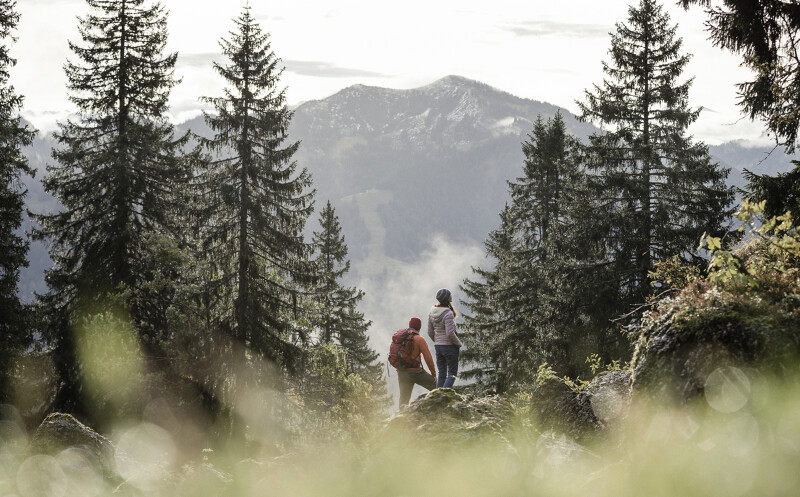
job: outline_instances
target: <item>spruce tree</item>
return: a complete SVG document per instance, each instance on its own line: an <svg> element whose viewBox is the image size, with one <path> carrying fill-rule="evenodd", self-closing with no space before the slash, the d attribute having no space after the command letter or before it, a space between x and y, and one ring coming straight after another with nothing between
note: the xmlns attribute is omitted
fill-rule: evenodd
<svg viewBox="0 0 800 497"><path fill-rule="evenodd" d="M313 195L310 176L304 168L299 173L293 157L300 142L286 143L287 131L292 115L285 102L285 89L277 89L282 70L269 42L269 34L262 32L247 5L235 22L236 30L219 43L228 61L225 65L215 63L214 67L227 83L223 97L202 98L214 107L214 114L206 113L205 118L215 136L202 142L211 155L200 177L201 197L207 200L202 213L202 247L213 270L205 293L211 296L214 318L239 344L257 354L291 369L300 352L293 340L294 318L298 316L298 289L309 283L312 276L308 267L309 246L303 240L303 229L312 209Z"/></svg>
<svg viewBox="0 0 800 497"><path fill-rule="evenodd" d="M473 314L467 317L465 340L468 346L464 358L479 365L467 375L477 375L496 390L502 391L533 381L538 366L547 363L562 374L575 375L581 372L582 362L597 342L598 329L592 325L596 312L586 304L586 294L602 285L596 271L604 265L597 257L592 232L585 224L586 215L592 212L592 201L587 196L585 175L580 166L580 143L568 133L562 116L558 113L546 122L539 116L522 147L525 157L523 175L508 185L512 203L501 212L501 227L491 233L486 243L487 255L496 261L494 270L472 269L482 281L465 281L462 289L470 300L468 305Z"/></svg>
<svg viewBox="0 0 800 497"><path fill-rule="evenodd" d="M139 290L146 284L153 255L150 246L155 239L169 235L175 228L172 215L178 210L173 197L176 185L185 178L178 156L184 140L174 138L174 131L165 114L171 89L178 81L172 76L177 54L164 54L167 41L167 14L159 3L146 4L146 0L86 0L92 11L78 21L82 42L68 44L76 59L65 64L70 99L77 107L77 117L61 123L55 135L58 145L52 154L57 164L49 164L44 186L64 207L60 212L35 216L41 227L36 236L49 240L54 267L45 275L51 291L43 300L51 319L49 327L56 350L57 364L65 385L58 403L65 408L78 399L78 369L72 349L70 326L77 313L109 306L109 299L128 308L139 332L149 335L159 332L147 324L154 304L138 297ZM157 346L157 336L143 336L145 345Z"/></svg>
<svg viewBox="0 0 800 497"><path fill-rule="evenodd" d="M617 288L620 292L619 313L627 312L631 304L642 303L652 294L648 276L656 261L678 255L685 259L694 258L698 241L704 232L719 234L728 216L733 191L724 184L728 171L711 162L707 145L693 142L686 129L698 118L699 111L688 108L688 96L691 80L679 81L690 56L681 53L682 40L675 36L676 26L671 26L669 17L654 0L641 0L638 5L629 7L627 23L618 23L611 39L611 62L602 64L607 77L601 86L595 85L592 91L586 91L586 102L579 102L583 119L600 125L609 132L590 136L588 167L596 174L596 193L601 202L593 222L602 228L606 240L609 260L613 261Z"/></svg>
<svg viewBox="0 0 800 497"><path fill-rule="evenodd" d="M322 343L336 342L346 351L348 366L353 370L371 371L378 381L382 378L381 365L377 364L378 354L369 347L367 330L371 324L357 308L358 304L364 296L363 292L354 287L343 287L342 280L349 271L351 262L347 259L348 249L341 231L341 225L329 200L320 213L320 231L314 232L312 244L315 252L314 264L317 278L312 295L317 304L312 321L313 327L319 331L319 338Z"/></svg>
<svg viewBox="0 0 800 497"><path fill-rule="evenodd" d="M466 379L474 379L490 388L501 392L508 389L511 375L516 363L521 367L534 363L525 359L518 361L511 355L519 352L524 355L523 349L515 344L509 345L514 336L524 328L520 320L521 314L515 311L516 299L522 295L515 291L519 266L517 258L519 240L515 217L511 208L507 203L500 215L500 227L491 231L484 245L487 257L493 262L493 269L471 268L477 279L466 279L460 287L466 298L464 302L471 313L464 313L465 325L459 335L466 346L461 356L464 363L460 375Z"/></svg>
<svg viewBox="0 0 800 497"><path fill-rule="evenodd" d="M568 133L561 112L545 122L539 117L522 148L525 158L523 176L508 184L522 248L516 260L523 261L517 272L518 284L517 289L523 296L517 311L524 317L525 329L521 336L531 358L537 366L546 363L560 373L576 377L582 370L584 361L592 346L603 340L598 338L606 327L594 306L587 305L586 297L606 294L603 273L604 262L597 249L597 234L589 220L594 214L594 200L588 195L586 174L582 166L582 147L576 138ZM523 369L513 376L524 377Z"/></svg>
<svg viewBox="0 0 800 497"><path fill-rule="evenodd" d="M25 312L17 294L20 269L27 266L28 241L20 235L19 230L22 223L22 212L26 190L20 179L23 174L34 174L20 149L32 142L34 132L20 121L19 113L23 100L9 83L10 69L17 61L10 56L9 46L14 40L11 34L20 19L15 9L16 0L0 0L0 78L0 241L0 317L0 403L9 402L8 380L11 373L12 356L23 348L28 340L28 330L25 324Z"/></svg>

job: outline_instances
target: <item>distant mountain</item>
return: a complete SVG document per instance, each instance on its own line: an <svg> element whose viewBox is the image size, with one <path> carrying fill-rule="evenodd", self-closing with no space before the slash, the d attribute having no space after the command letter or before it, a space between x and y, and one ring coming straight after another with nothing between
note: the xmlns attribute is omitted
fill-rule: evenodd
<svg viewBox="0 0 800 497"><path fill-rule="evenodd" d="M440 233L454 240L483 240L496 223L497 215L506 201L507 180L520 176L522 160L521 144L537 116L551 117L560 109L552 104L520 98L481 83L457 76L448 76L424 87L407 90L396 90L358 85L347 88L323 100L308 102L296 108L289 135L303 141L296 158L312 172L320 201L332 200L351 239L351 253L356 258L367 257L366 251L376 249L377 237L386 236L382 244L386 255L403 260L412 259L428 246L434 233ZM590 125L578 122L567 110L561 109L570 132L584 138L596 129Z"/></svg>
<svg viewBox="0 0 800 497"><path fill-rule="evenodd" d="M520 98L476 81L457 76L449 76L417 89L400 90L354 85L322 100L310 101L296 107L288 138L302 142L295 159L312 173L318 206L330 199L340 219L356 273L379 276L385 264L414 261L440 236L458 243L480 245L497 225L498 214L508 198L507 181L521 176L523 160L521 146L538 114L547 119L560 110L571 133L583 139L597 130L592 125L580 122L566 110L544 102ZM747 167L758 173L785 171L790 167L789 158L776 150L762 165L756 165L768 150L747 148L737 141L710 148L713 158L733 169L729 182L742 186L741 169ZM30 210L54 209L55 202L42 191L39 183L53 142L40 138L27 152L32 165L41 172L28 181ZM32 245L31 266L23 275L23 292L42 291L41 271L49 262L41 244ZM206 136L211 134L201 117L178 126ZM309 230L319 228L315 218L309 224Z"/></svg>
<svg viewBox="0 0 800 497"><path fill-rule="evenodd" d="M792 167L791 160L800 160L799 154L786 155L783 148L763 147L751 147L741 140L736 140L709 147L710 155L722 165L731 168L728 183L743 189L747 184L743 175L744 169L759 175L768 175L772 176L787 171Z"/></svg>
<svg viewBox="0 0 800 497"><path fill-rule="evenodd" d="M36 213L53 212L59 208L58 202L49 194L45 192L41 182L46 173L46 165L50 160L50 155L54 142L49 138L37 135L30 146L25 148L23 152L29 163L36 172L34 177L23 176L23 182L28 191L25 199L26 203L26 209ZM45 245L39 242L31 242L28 256L29 266L20 270L20 281L18 293L26 301L33 301L35 293L44 294L47 289L43 277L44 270L50 267L52 263ZM22 229L28 233L33 226L24 212Z"/></svg>

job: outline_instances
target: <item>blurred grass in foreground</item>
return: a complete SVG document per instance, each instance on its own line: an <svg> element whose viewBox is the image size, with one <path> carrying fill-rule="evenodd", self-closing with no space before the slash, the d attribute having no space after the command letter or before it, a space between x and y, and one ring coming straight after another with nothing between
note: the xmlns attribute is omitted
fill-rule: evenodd
<svg viewBox="0 0 800 497"><path fill-rule="evenodd" d="M729 370L727 380L690 406L668 407L641 401L634 402L626 419L603 439L587 447L578 445L557 434L542 434L526 413L524 396L516 399L516 415L502 438L435 444L410 432L390 436L379 427L366 438L363 432L325 441L305 439L301 444L284 447L280 456L254 451L252 446L229 446L224 450L206 450L196 454L180 453L179 436L151 423L120 426L110 437L117 447L115 463L119 479L104 478L90 463L80 449L68 449L52 455L30 454L26 433L10 418L0 423L0 496L47 497L114 495L215 496L344 496L477 495L507 496L530 495L563 496L798 496L800 491L800 382L751 381Z"/></svg>

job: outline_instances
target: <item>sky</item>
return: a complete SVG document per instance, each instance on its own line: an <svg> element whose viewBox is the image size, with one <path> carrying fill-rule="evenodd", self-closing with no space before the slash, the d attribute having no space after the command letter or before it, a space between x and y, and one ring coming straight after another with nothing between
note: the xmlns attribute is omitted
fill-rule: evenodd
<svg viewBox="0 0 800 497"><path fill-rule="evenodd" d="M270 38L274 52L286 68L281 80L290 105L327 97L352 84L404 89L423 86L450 74L477 80L520 97L549 102L575 113L585 90L603 81L602 60L609 60L610 32L627 17L628 0L405 0L401 3L370 0L300 0L280 1L250 0L251 11ZM19 61L12 70L11 83L26 98L22 115L43 132L53 131L57 122L74 110L68 99L63 64L73 56L67 41L81 43L76 19L89 11L85 0L18 0L17 7L21 17L11 55ZM737 139L757 144L766 141L763 124L741 117L734 84L749 79L749 71L739 66L739 57L712 46L704 29L705 13L697 6L686 13L670 0L663 4L684 41L684 52L694 55L683 76L694 79L689 105L705 108L689 133L711 145ZM234 28L233 20L241 13L245 1L161 0L168 11L169 52L178 52L176 75L183 80L171 93L170 116L176 124L201 113L200 96L221 96L223 81L212 69L212 61L224 62L217 42Z"/></svg>

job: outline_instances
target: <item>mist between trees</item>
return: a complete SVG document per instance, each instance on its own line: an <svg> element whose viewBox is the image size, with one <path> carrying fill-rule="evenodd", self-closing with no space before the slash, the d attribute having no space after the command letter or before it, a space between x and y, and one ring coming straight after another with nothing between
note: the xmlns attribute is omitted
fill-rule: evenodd
<svg viewBox="0 0 800 497"><path fill-rule="evenodd" d="M362 273L352 276L344 234L332 202L317 200L312 177L294 158L301 145L287 134L292 117L280 84L281 62L247 4L220 41L223 61L213 65L226 84L222 95L201 97L215 110L203 115L211 136L179 135L165 117L177 54L167 53L167 13L162 5L144 0L87 0L92 12L79 19L81 38L69 44L74 56L65 64L69 93L78 113L61 124L43 185L59 201L62 210L30 213L37 225L32 238L47 243L53 266L46 274L48 291L24 306L15 293L30 240L18 235L25 195L19 178L30 169L20 150L32 141L33 131L18 120L22 99L7 84L13 62L5 44L0 51L0 119L2 190L0 401L7 404L2 461L17 478L0 478L1 489L28 495L158 491L263 493L262 483L293 494L396 492L407 486L394 478L414 439L392 427L411 419L413 431L465 441L465 451L454 458L446 445L421 452L420 462L442 461L466 494L493 485L497 494L536 488L567 495L577 491L565 461L579 474L580 493L595 482L616 495L657 489L673 468L686 476L692 494L791 490L798 484L785 462L797 459L785 444L795 443L797 432L787 427L798 398L795 377L798 236L792 216L783 212L797 203L796 172L774 178L753 176L739 215L751 233L732 228L734 190L724 183L729 171L712 161L707 146L686 134L700 111L687 107L691 84L676 27L655 0L640 0L612 32L604 79L580 96L581 118L604 129L582 141L568 133L562 114L537 119L523 144L519 177L508 182L508 200L483 249L438 237L415 263L399 262L367 247ZM459 328L465 347L457 392L439 388L384 424L390 404L384 360L389 334L429 308L438 287L451 287L465 313ZM747 63L759 68L759 81L742 86L747 111L766 120L782 146L794 147L797 114L774 112L797 101L791 61L800 12L766 1L757 20L769 26L773 50L743 50L753 34L735 43L719 33L722 46L742 51ZM669 390L673 380L688 381L667 407L658 396L634 405L631 416L599 441L562 438L533 407L541 404L549 387L577 399L601 369L627 372L631 391ZM29 453L28 434L49 421L83 429L77 420L114 439L114 469L100 455L97 470L81 452ZM718 409L709 381L728 370L768 369L764 403L753 401L749 411ZM698 342L701 352L713 337L708 356L715 369L692 375L672 374L673 360ZM8 44L18 18L13 0L0 0L0 34ZM493 438L480 457L468 440L485 427ZM426 414L440 421L463 415L462 424L427 424ZM315 204L319 207L319 227L306 236ZM442 480L423 477L427 489L442 489ZM383 239L382 226L369 226L374 243ZM716 13L709 18L720 30L731 29ZM745 404L763 391L747 387ZM497 420L474 417L497 408ZM728 16L746 16L726 3ZM749 338L728 342L733 330ZM716 478L732 466L736 477ZM88 468L79 479L68 468ZM654 335L666 345L653 352ZM619 472L607 464L622 460Z"/></svg>

